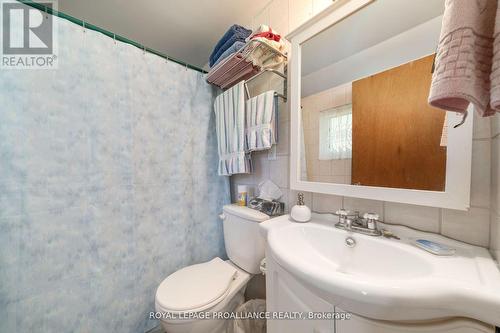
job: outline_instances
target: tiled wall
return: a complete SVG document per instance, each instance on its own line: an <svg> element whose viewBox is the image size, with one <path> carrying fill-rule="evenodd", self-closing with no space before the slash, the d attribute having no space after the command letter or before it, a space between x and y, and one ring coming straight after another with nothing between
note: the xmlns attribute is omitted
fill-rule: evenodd
<svg viewBox="0 0 500 333"><path fill-rule="evenodd" d="M296 192L289 190L289 139L290 121L287 103L280 102L279 131L279 141L275 153L268 155L268 152L259 152L253 154L253 161L255 168L255 173L247 175L236 175L231 177L231 190L233 201L235 200L236 186L239 184L247 184L255 187L264 180L269 179L275 183L282 189L283 195L282 199L286 204L286 209L296 201ZM241 22L242 24L256 28L261 24L268 24L279 33L284 36L300 25L304 23L315 14L327 7L332 2L329 0L272 0L261 10L255 14L251 22ZM250 91L253 96L269 89L273 89L281 92L283 88L283 80L278 77L266 74L261 77L258 82L253 81L250 85ZM311 194L307 194L306 197L311 199Z"/></svg>
<svg viewBox="0 0 500 333"><path fill-rule="evenodd" d="M59 20L59 70L0 70L0 332L114 332L133 333L144 332L159 323L147 317L154 309L155 290L163 279L180 267L225 255L221 223L218 217L222 206L229 201L229 186L226 178L217 176L217 153L212 104L213 92L200 74L126 44L114 43L111 38L77 26L65 20Z"/></svg>
<svg viewBox="0 0 500 333"><path fill-rule="evenodd" d="M319 155L319 119L321 112L327 110L347 104L352 103L352 83L343 84L343 85L328 89L316 94L310 95L301 99L302 113L302 117L304 129L304 139L307 175L307 180L317 182L321 182L347 184L351 184L351 173L352 159L319 160Z"/></svg>
<svg viewBox="0 0 500 333"><path fill-rule="evenodd" d="M498 188L499 166L499 115L494 120L475 118L473 146L473 156L471 196L471 209L467 212L378 201L311 193L306 193L306 203L316 212L334 212L341 207L363 211L370 211L378 213L381 219L387 222L407 225L414 228L439 233L456 239L486 247L490 246L490 215L492 220L491 245L498 252L500 248L500 233ZM266 151L254 155L256 170L255 175L231 176L232 194L237 184L247 184L256 186L261 180L270 179L281 188L284 194L282 199L286 204L287 211L296 200L297 191L289 190L289 111L284 105L280 110L280 141L278 145L276 159L269 159ZM283 34L293 30L330 2L309 0L272 0L263 10L254 16L253 27L265 22ZM274 83L267 83L262 87L258 87L254 93L270 88L277 89Z"/></svg>
<svg viewBox="0 0 500 333"><path fill-rule="evenodd" d="M497 260L500 260L500 114L498 114L491 119L491 156L492 160L491 167L491 219L490 248L494 256L496 256Z"/></svg>

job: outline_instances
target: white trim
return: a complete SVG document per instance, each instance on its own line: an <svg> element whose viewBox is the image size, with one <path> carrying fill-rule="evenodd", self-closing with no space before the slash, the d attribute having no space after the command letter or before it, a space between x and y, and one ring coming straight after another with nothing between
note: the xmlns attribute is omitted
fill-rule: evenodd
<svg viewBox="0 0 500 333"><path fill-rule="evenodd" d="M470 206L471 163L472 151L473 108L469 110L469 117L463 125L455 129L454 125L460 122L462 116L452 113L448 113L448 137L445 192L441 192L392 188L311 182L300 180L300 156L301 114L300 106L301 88L300 78L301 68L301 44L322 31L365 6L375 0L338 0L337 3L291 33L290 79L291 146L290 165L290 188L296 190L361 198L462 210L467 210Z"/></svg>

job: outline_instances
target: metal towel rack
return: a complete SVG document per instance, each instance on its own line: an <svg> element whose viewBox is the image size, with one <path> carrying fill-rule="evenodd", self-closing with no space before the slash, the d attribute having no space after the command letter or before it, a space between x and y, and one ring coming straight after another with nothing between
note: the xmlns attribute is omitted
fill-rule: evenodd
<svg viewBox="0 0 500 333"><path fill-rule="evenodd" d="M287 101L286 90L287 80L287 76L279 71L278 70L270 69L264 69L245 81L245 89L247 96L247 97L251 97L250 92L248 87L248 83L264 74L265 73L271 73L279 76L283 78L284 80L283 93L281 93L275 92L275 96L282 98L285 102Z"/></svg>
<svg viewBox="0 0 500 333"><path fill-rule="evenodd" d="M274 48L265 42L258 39L249 40L249 41L236 52L211 69L207 76L207 82L217 86L222 89L226 89L244 80L249 82L267 72L275 74L285 79L284 92L283 94L277 93L279 97L283 98L286 102L286 75L275 69L261 68L253 64L248 58L253 50L257 47L262 47L271 51L269 56L263 61L263 63L275 56L279 56L283 57L286 63L287 58L286 54ZM249 97L248 87L244 85ZM253 44L258 44L253 48L249 46Z"/></svg>

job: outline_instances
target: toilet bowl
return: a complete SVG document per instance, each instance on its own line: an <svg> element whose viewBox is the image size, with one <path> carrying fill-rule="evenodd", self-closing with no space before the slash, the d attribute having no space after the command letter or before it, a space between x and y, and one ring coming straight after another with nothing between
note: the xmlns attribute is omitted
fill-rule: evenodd
<svg viewBox="0 0 500 333"><path fill-rule="evenodd" d="M161 314L160 322L167 333L216 333L227 332L231 321L226 319L228 315L244 302L244 295L246 286L252 275L260 272L260 262L264 257L265 242L260 234L258 223L270 219L267 215L249 208L232 205L228 205L223 208L222 216L226 251L230 260L225 261L217 257L205 263L198 264L185 267L175 272L162 281L156 292L155 305L157 313Z"/></svg>

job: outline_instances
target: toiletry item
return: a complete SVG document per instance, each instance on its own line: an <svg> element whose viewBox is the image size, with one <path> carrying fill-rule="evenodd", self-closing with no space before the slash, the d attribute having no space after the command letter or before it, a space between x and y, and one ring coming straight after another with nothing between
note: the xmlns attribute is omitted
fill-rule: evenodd
<svg viewBox="0 0 500 333"><path fill-rule="evenodd" d="M293 220L303 223L304 222L308 222L311 218L311 212L310 208L305 205L304 202L304 197L303 193L299 193L298 196L298 200L297 205L295 205L292 209L290 214Z"/></svg>
<svg viewBox="0 0 500 333"><path fill-rule="evenodd" d="M269 216L278 216L283 215L284 209L284 203L276 200L271 201L258 198L253 198L251 199L250 199L247 206L250 208L257 210Z"/></svg>
<svg viewBox="0 0 500 333"><path fill-rule="evenodd" d="M436 255L443 256L451 256L455 254L456 250L453 248L449 247L446 245L428 240L422 239L416 239L413 244L418 247L426 251Z"/></svg>
<svg viewBox="0 0 500 333"><path fill-rule="evenodd" d="M392 233L393 232L384 229L382 231L381 229L382 235L383 237L391 239L391 238L395 239L400 240L400 238Z"/></svg>
<svg viewBox="0 0 500 333"><path fill-rule="evenodd" d="M246 206L248 201L248 193L249 187L246 185L238 185L237 188L238 193L238 197L237 202L239 206Z"/></svg>

